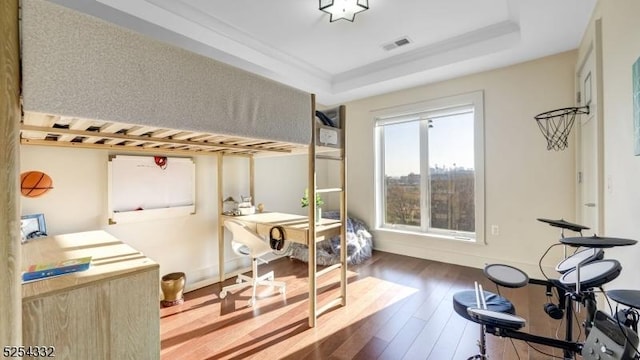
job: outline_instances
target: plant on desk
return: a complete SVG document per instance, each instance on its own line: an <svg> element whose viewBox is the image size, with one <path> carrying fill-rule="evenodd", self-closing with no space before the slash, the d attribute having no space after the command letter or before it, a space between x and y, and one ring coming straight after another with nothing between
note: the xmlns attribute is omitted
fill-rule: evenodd
<svg viewBox="0 0 640 360"><path fill-rule="evenodd" d="M316 197L315 201L316 205L316 221L320 220L322 216L322 211L321 207L324 203L324 202L319 193L316 193ZM309 193L308 189L305 189L304 195L301 199L301 207L305 207L309 206Z"/></svg>

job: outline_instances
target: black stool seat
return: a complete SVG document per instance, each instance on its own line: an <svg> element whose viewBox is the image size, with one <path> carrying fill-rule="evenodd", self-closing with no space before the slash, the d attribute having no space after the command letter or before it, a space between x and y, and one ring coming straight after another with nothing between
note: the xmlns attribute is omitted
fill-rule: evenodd
<svg viewBox="0 0 640 360"><path fill-rule="evenodd" d="M465 290L457 292L453 296L453 306L456 313L468 320L482 325L486 325L484 317L472 312L474 316L471 316L468 310L481 307L477 302L475 290ZM505 298L494 293L483 291L484 298L486 303L487 310L512 315L515 313L515 308L511 302ZM486 351L485 329L490 326L480 326L480 337L478 343L479 353L468 358L467 360L478 359L483 360L487 360ZM495 314L489 314L492 321Z"/></svg>
<svg viewBox="0 0 640 360"><path fill-rule="evenodd" d="M475 290L464 290L454 294L453 299L453 307L457 314L470 321L480 323L469 315L466 308L473 307L478 307ZM487 307L487 310L504 313L511 314L511 315L515 314L515 308L511 302L505 298L492 292L483 291Z"/></svg>

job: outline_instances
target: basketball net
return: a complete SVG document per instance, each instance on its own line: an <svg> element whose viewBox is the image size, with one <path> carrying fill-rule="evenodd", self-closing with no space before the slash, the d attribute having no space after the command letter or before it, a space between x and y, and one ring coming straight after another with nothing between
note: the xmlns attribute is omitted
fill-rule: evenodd
<svg viewBox="0 0 640 360"><path fill-rule="evenodd" d="M568 138L577 114L589 114L589 109L588 105L583 107L575 107L558 109L542 113L536 116L535 119L540 129L547 141L547 150L563 150L567 148L568 144Z"/></svg>

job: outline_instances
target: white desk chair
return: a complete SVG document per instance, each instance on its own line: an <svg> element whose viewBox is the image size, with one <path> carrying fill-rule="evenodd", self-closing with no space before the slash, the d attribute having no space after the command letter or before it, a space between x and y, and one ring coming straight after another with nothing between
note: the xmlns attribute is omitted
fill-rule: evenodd
<svg viewBox="0 0 640 360"><path fill-rule="evenodd" d="M252 278L239 273L235 284L224 287L220 293L220 298L224 299L228 291L239 288L243 288L247 286L252 286L252 296L247 306L253 306L256 295L256 288L258 285L279 286L281 295L285 293L286 283L279 281L274 281L274 273L271 271L258 277L258 260L262 261L266 263L266 261L258 258L273 251L267 242L265 241L257 234L240 222L233 220L226 220L224 223L225 227L232 233L233 237L231 244L234 251L238 254L244 256L251 256L252 260Z"/></svg>

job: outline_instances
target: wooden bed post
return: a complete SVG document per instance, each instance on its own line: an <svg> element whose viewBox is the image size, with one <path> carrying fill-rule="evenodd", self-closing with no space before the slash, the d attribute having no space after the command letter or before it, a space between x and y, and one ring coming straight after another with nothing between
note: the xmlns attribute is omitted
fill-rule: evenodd
<svg viewBox="0 0 640 360"><path fill-rule="evenodd" d="M253 155L252 154L249 158L249 172L250 178L249 182L250 190L250 195L252 199L253 204L257 206L255 202L255 159Z"/></svg>
<svg viewBox="0 0 640 360"><path fill-rule="evenodd" d="M19 146L19 125L21 117L20 100L20 71L18 14L19 8L18 0L2 0L0 4L0 67L0 144L0 166L2 170L0 174L0 209L0 282L4 291L0 298L0 344L18 346L22 341L22 328L21 324L22 312L22 302L20 272L21 266L20 219L19 176L20 165Z"/></svg>
<svg viewBox="0 0 640 360"><path fill-rule="evenodd" d="M316 162L315 117L316 102L315 101L315 95L311 93L311 106L312 110L311 117L312 125L311 127L312 131L308 154L308 195L309 201L308 212L309 226L308 263L309 285L309 327L315 327L317 312L317 301L316 260L316 241L315 236L316 232L315 228L316 200Z"/></svg>
<svg viewBox="0 0 640 360"><path fill-rule="evenodd" d="M223 162L224 154L221 152L217 152L217 188L218 196L218 215L222 214L224 209L223 188ZM224 224L219 222L221 221L220 216L218 216L218 231L219 259L224 259L224 230ZM225 278L225 265L223 261L219 261L219 277L220 283L224 282Z"/></svg>

